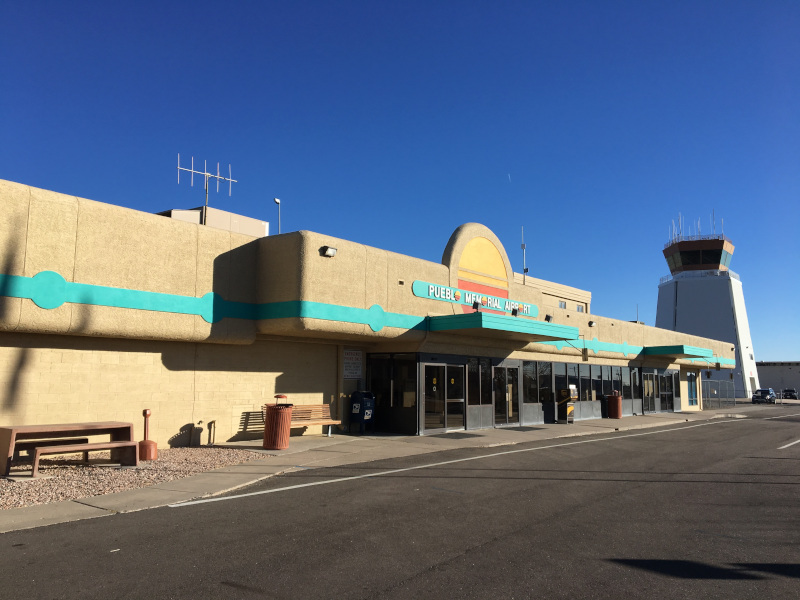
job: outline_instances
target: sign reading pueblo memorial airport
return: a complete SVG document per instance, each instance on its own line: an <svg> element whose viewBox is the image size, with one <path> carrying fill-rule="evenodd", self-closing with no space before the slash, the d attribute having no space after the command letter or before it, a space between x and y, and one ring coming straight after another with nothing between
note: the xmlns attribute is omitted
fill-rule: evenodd
<svg viewBox="0 0 800 600"><path fill-rule="evenodd" d="M411 287L415 296L425 298L453 303L471 307L477 302L485 309L508 313L517 308L519 315L534 317L538 316L538 309L536 305L518 302L508 299L440 285L416 280Z"/></svg>

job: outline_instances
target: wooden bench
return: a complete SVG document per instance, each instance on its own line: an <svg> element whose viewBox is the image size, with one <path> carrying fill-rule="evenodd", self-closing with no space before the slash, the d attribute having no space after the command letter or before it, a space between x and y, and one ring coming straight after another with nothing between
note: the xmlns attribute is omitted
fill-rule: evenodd
<svg viewBox="0 0 800 600"><path fill-rule="evenodd" d="M332 412L331 404L311 405L300 405L294 404L292 410L291 427L306 427L318 425L328 425L328 437L331 437L332 426L341 424L341 420L333 417ZM269 405L264 405L263 414L266 422L266 407Z"/></svg>
<svg viewBox="0 0 800 600"><path fill-rule="evenodd" d="M110 450L115 451L112 455L116 454L116 458L111 460L118 460L122 466L138 466L138 443L134 441L113 441L111 442L84 443L61 445L37 446L34 451L32 473L32 477L37 477L38 473L39 460L42 455L49 454L60 454L82 452L84 456L84 462L88 461L88 455L89 451L101 450Z"/></svg>

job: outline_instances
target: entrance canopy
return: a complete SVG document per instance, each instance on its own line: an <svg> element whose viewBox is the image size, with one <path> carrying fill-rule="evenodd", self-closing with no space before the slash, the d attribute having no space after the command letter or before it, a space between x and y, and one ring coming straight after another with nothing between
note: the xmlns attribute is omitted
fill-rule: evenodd
<svg viewBox="0 0 800 600"><path fill-rule="evenodd" d="M434 316L428 318L428 327L430 331L437 331L507 340L521 341L528 343L532 342L566 340L579 340L579 328L556 324L524 318L477 312L452 315Z"/></svg>
<svg viewBox="0 0 800 600"><path fill-rule="evenodd" d="M643 354L651 356L661 356L677 358L713 358L713 350L685 345L674 345L672 346L652 346L643 348Z"/></svg>

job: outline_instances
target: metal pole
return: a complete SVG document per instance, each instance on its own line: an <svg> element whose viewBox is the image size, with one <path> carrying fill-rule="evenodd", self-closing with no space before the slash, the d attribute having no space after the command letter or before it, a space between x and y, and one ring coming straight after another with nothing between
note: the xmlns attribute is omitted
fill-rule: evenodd
<svg viewBox="0 0 800 600"><path fill-rule="evenodd" d="M208 176L206 173L205 180L205 203L203 211L203 225L206 225L207 212L208 202Z"/></svg>
<svg viewBox="0 0 800 600"><path fill-rule="evenodd" d="M204 209L203 212L203 225L206 225L206 220L208 201L208 188L209 174L207 170L207 160L204 164L205 186L205 196L206 196Z"/></svg>

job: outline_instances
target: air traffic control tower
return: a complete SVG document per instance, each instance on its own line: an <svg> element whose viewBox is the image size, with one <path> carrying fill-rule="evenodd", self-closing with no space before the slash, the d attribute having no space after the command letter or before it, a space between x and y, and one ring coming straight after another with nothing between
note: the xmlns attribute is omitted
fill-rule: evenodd
<svg viewBox="0 0 800 600"><path fill-rule="evenodd" d="M729 342L735 347L736 366L733 372L716 370L713 364L703 368L705 379L734 380L736 398L749 398L759 386L758 376L745 305L741 280L729 267L734 248L730 240L721 234L686 236L678 233L666 244L663 252L672 274L661 279L659 286L656 322L657 327Z"/></svg>

